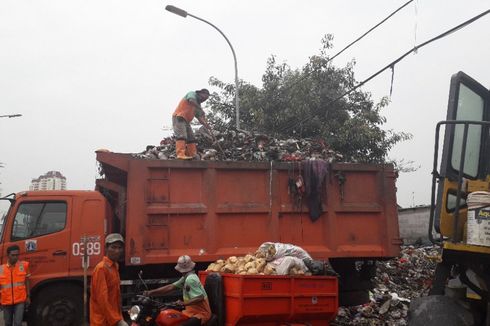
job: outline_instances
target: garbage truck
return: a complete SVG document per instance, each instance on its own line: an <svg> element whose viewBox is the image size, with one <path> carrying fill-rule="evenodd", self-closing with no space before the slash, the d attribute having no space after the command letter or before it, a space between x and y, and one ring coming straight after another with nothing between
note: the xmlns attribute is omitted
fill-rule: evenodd
<svg viewBox="0 0 490 326"><path fill-rule="evenodd" d="M0 246L0 259L5 264L7 247L16 243L21 249L21 258L30 262L32 303L28 315L34 325L81 325L83 318L83 301L92 268L101 260L104 254L104 236L113 232L121 233L125 239L125 254L120 266L123 301L132 296L140 285L139 274L146 284L156 286L169 282L177 276L174 265L180 255L190 255L197 263L197 270L203 270L214 260L255 252L260 244L267 241L289 243L302 247L316 260L328 260L339 275L340 304L357 304L369 300L368 294L376 268L376 261L388 259L399 255L401 240L399 236L395 184L398 172L389 164L327 163L328 172L318 195L320 214L312 219L307 199L292 193L291 185L300 172L298 162L276 162L181 161L175 160L142 159L132 155L101 150L96 152L100 175L93 191L29 191L12 194L1 199L10 202L8 212L4 218Z"/></svg>
<svg viewBox="0 0 490 326"><path fill-rule="evenodd" d="M433 243L441 246L441 256L436 268L429 295L412 301L409 316L409 324L413 326L422 325L490 325L490 299L489 295L490 283L490 159L490 91L474 79L463 72L457 72L451 79L447 112L447 119L438 123L436 127L432 180L431 209L429 223L429 237ZM444 131L444 139L440 137Z"/></svg>

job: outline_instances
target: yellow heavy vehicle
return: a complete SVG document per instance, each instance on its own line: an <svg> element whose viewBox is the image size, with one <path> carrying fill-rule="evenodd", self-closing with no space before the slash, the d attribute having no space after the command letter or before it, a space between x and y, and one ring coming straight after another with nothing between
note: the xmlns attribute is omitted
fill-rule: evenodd
<svg viewBox="0 0 490 326"><path fill-rule="evenodd" d="M432 242L441 246L441 256L436 268L429 296L413 300L410 308L409 325L414 326L461 325L490 326L490 192L490 135L490 91L463 72L457 72L451 80L447 116L447 120L439 122L436 128L429 233ZM444 130L444 140L439 139ZM440 145L442 152L439 166Z"/></svg>

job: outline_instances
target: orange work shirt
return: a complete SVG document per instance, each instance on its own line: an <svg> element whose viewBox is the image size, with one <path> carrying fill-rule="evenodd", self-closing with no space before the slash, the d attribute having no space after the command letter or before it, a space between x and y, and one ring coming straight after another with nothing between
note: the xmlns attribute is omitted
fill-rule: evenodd
<svg viewBox="0 0 490 326"><path fill-rule="evenodd" d="M104 257L102 261L97 264L92 273L90 305L90 326L112 326L116 325L118 321L122 320L120 286L120 280L117 263L112 261L108 257Z"/></svg>
<svg viewBox="0 0 490 326"><path fill-rule="evenodd" d="M0 265L0 305L12 305L24 302L27 300L26 278L30 277L29 270L29 263L25 261L19 261L13 266L6 264Z"/></svg>
<svg viewBox="0 0 490 326"><path fill-rule="evenodd" d="M196 303L190 305L186 305L185 309L182 313L189 317L195 317L200 319L202 325L206 323L211 317L211 310L206 292L200 281L198 276L193 272L192 272L182 277L176 282L172 284L177 288L183 290L183 295L184 303L189 301L197 297L202 296L203 300Z"/></svg>
<svg viewBox="0 0 490 326"><path fill-rule="evenodd" d="M194 103L199 103L198 96L196 92L192 91L192 92L187 93L184 97L179 103L176 109L172 115L184 118L189 124L195 117L199 118L204 116L204 112L200 106L196 107L191 101L196 102Z"/></svg>

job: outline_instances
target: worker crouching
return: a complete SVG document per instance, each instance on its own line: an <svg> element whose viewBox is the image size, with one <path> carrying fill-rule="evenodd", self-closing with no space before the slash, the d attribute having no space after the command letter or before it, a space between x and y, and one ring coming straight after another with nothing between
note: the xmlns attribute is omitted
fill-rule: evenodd
<svg viewBox="0 0 490 326"><path fill-rule="evenodd" d="M209 98L209 92L206 88L200 90L188 92L179 103L172 117L172 123L176 141L176 155L177 159L182 159L186 160L195 158L197 155L197 146L193 131L190 124L195 116L201 124L209 130L210 129L205 117L201 104Z"/></svg>

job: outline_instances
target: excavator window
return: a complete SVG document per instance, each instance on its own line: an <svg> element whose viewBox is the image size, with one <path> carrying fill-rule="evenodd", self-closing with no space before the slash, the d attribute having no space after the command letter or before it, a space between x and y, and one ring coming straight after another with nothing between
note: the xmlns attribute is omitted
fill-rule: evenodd
<svg viewBox="0 0 490 326"><path fill-rule="evenodd" d="M455 120L459 120L482 121L484 110L484 99L464 84L460 84L457 102L457 108ZM468 131L464 169L463 173L467 177L475 179L478 175L482 139L482 127L479 125L470 125ZM451 168L458 171L461 163L461 154L463 142L464 125L454 125L454 138L451 156Z"/></svg>
<svg viewBox="0 0 490 326"><path fill-rule="evenodd" d="M452 192L448 192L447 196L446 205L446 211L449 212L454 212L455 208L456 210L457 202L457 196L456 191L452 190L449 190ZM465 198L460 198L459 208L463 208L467 207Z"/></svg>
<svg viewBox="0 0 490 326"><path fill-rule="evenodd" d="M490 91L463 72L457 72L451 79L446 121L442 121L437 124L434 158L433 189L431 197L430 230L429 237L431 237L432 227L444 237L453 237L457 234L459 239L462 232L464 220L459 217L459 211L466 209L466 189L463 185L467 181L476 182L486 180L490 170L490 152L488 148L490 144L489 130L490 126ZM439 149L439 144L443 145L440 160L440 168L437 172ZM444 130L444 139L442 143L439 142L441 129Z"/></svg>
<svg viewBox="0 0 490 326"><path fill-rule="evenodd" d="M480 124L469 123L473 122L489 121L490 115L488 104L488 90L463 72L459 72L452 77L451 82L447 114L446 121L460 121L460 124L449 124L445 125L445 131L443 151L441 159L441 176L448 178L450 180L457 181L460 167L463 145L465 145L465 154L463 172L463 177L472 180L486 177L483 159L487 135L483 130L489 130ZM464 132L465 126L464 121L469 122L468 126L467 137L465 144L463 142Z"/></svg>

